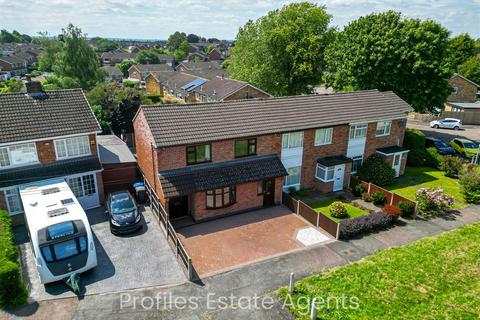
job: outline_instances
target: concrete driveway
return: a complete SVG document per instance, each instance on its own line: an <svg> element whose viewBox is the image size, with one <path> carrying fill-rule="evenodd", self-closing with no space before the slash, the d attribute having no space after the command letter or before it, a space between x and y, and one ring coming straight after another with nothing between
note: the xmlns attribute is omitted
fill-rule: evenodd
<svg viewBox="0 0 480 320"><path fill-rule="evenodd" d="M97 254L98 266L93 269L82 274L81 278L87 294L94 294L123 291L132 289L183 283L186 278L164 236L163 231L155 220L149 208L139 208L144 216L145 223L142 230L130 235L121 237L112 235L103 208L86 211L94 234ZM73 296L72 292L61 282L46 285L40 284L31 246L27 236L25 226L14 227L16 238L21 258L24 279L27 281L31 299L38 301L55 298Z"/></svg>
<svg viewBox="0 0 480 320"><path fill-rule="evenodd" d="M469 125L465 126L463 130L456 131L452 129L440 129L430 128L429 123L426 123L409 119L408 118L407 127L420 130L424 132L426 136L434 137L443 141L448 144L451 140L457 137L461 137L478 142L480 142L480 126Z"/></svg>

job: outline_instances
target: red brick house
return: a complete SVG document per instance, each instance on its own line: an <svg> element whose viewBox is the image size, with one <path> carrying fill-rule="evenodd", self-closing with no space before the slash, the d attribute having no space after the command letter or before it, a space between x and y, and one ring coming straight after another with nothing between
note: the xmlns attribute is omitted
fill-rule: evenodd
<svg viewBox="0 0 480 320"><path fill-rule="evenodd" d="M64 178L78 199L81 205L86 209L98 207L103 200L102 167L98 157L97 136L101 129L81 89L59 90L43 92L41 85L37 82L26 83L27 93L12 93L0 95L0 164L0 210L7 210L16 224L23 221L23 207L18 188L28 183L60 177Z"/></svg>
<svg viewBox="0 0 480 320"><path fill-rule="evenodd" d="M408 150L402 149L407 113L412 108L393 93L373 90L347 93L287 97L267 99L165 106L142 106L134 119L134 126L138 165L148 183L154 190L171 219L190 215L196 221L281 203L282 190L305 188L315 188L323 192L339 191L348 188L350 174L355 171L365 158L373 154L381 155L401 176L404 169Z"/></svg>

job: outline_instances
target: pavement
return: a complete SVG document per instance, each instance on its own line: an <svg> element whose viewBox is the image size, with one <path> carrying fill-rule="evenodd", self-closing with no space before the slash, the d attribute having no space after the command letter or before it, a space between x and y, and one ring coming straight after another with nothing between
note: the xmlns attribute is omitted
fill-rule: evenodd
<svg viewBox="0 0 480 320"><path fill-rule="evenodd" d="M297 280L313 274L318 274L325 270L360 260L364 257L382 249L404 245L425 237L437 235L463 225L480 221L480 206L471 206L449 215L428 220L416 219L401 219L390 229L377 232L347 241L336 241L305 248L246 265L240 268L208 277L197 283L188 282L177 286L124 291L120 293L99 294L86 296L80 300L64 302L68 305L76 303L74 312L58 312L55 319L165 319L188 320L213 319L294 319L285 305L285 301L279 301L272 292L288 284L290 271L294 273ZM35 308L35 314L41 314L48 304ZM13 313L18 316L26 307Z"/></svg>
<svg viewBox="0 0 480 320"><path fill-rule="evenodd" d="M420 130L424 132L426 136L430 136L441 140L448 144L453 138L461 137L478 142L480 142L480 126L476 125L464 125L462 130L456 131L452 129L440 129L430 128L429 123L422 122L416 120L408 119L407 126L409 128L416 129Z"/></svg>
<svg viewBox="0 0 480 320"><path fill-rule="evenodd" d="M97 267L82 274L81 278L87 294L96 294L108 292L117 292L139 288L178 284L184 283L186 278L159 225L155 220L149 208L139 207L144 217L144 224L142 229L132 234L124 236L116 236L111 233L103 208L97 208L86 212L94 234L98 263ZM14 227L14 232L20 253L23 275L26 280L31 300L38 301L76 296L61 282L45 285L41 284L36 268L32 247L27 235L25 226Z"/></svg>

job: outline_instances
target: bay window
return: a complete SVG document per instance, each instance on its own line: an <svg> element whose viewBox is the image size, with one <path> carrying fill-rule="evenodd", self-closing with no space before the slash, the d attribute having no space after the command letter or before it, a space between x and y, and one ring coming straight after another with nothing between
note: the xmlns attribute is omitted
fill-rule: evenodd
<svg viewBox="0 0 480 320"><path fill-rule="evenodd" d="M226 207L235 203L236 201L236 197L235 186L219 188L211 190L206 191L206 205L207 209L214 209Z"/></svg>
<svg viewBox="0 0 480 320"><path fill-rule="evenodd" d="M334 180L334 166L330 167L327 167L320 164L317 164L316 173L315 177L323 182L329 182Z"/></svg>
<svg viewBox="0 0 480 320"><path fill-rule="evenodd" d="M285 181L284 185L287 186L296 185L300 184L300 177L301 167L299 166L297 167L292 167L287 169L288 176L285 177Z"/></svg>
<svg viewBox="0 0 480 320"><path fill-rule="evenodd" d="M202 145L188 146L186 150L187 154L187 165L202 163L211 161L211 148L210 144L204 144Z"/></svg>
<svg viewBox="0 0 480 320"><path fill-rule="evenodd" d="M20 144L0 148L0 168L5 168L13 166L17 166L30 164L38 162L38 158L35 143L28 143L24 144Z"/></svg>
<svg viewBox="0 0 480 320"><path fill-rule="evenodd" d="M390 134L391 126L391 121L382 121L377 123L376 134L376 136L386 136Z"/></svg>
<svg viewBox="0 0 480 320"><path fill-rule="evenodd" d="M367 133L368 125L366 124L361 124L359 125L354 125L350 126L350 139L357 139L366 137Z"/></svg>
<svg viewBox="0 0 480 320"><path fill-rule="evenodd" d="M78 136L80 137L75 137L63 139L56 140L54 141L57 159L62 159L81 156L86 155L90 155L91 153L89 141L89 136Z"/></svg>
<svg viewBox="0 0 480 320"><path fill-rule="evenodd" d="M325 128L323 129L317 129L315 132L315 140L314 145L317 146L323 145L330 144L332 143L333 129L334 128Z"/></svg>

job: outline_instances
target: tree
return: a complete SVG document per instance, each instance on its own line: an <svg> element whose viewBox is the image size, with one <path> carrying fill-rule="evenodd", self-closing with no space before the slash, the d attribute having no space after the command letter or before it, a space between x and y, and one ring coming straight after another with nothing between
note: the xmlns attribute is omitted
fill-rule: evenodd
<svg viewBox="0 0 480 320"><path fill-rule="evenodd" d="M58 90L65 89L80 88L81 86L79 80L76 78L68 77L66 77L50 76L44 84L43 82L43 88L46 90Z"/></svg>
<svg viewBox="0 0 480 320"><path fill-rule="evenodd" d="M178 61L184 58L188 55L188 51L189 45L187 40L184 40L180 45L178 49L174 52L175 59Z"/></svg>
<svg viewBox="0 0 480 320"><path fill-rule="evenodd" d="M183 41L187 40L187 35L183 32L176 31L176 32L169 36L167 40L167 46L173 51L177 50L179 48Z"/></svg>
<svg viewBox="0 0 480 320"><path fill-rule="evenodd" d="M97 52L106 52L114 50L118 48L119 47L119 43L118 42L103 38L99 37L95 37L89 40L89 42L95 47Z"/></svg>
<svg viewBox="0 0 480 320"><path fill-rule="evenodd" d="M63 44L60 50L56 56L56 60L53 69L57 76L64 77L77 78L82 88L92 88L98 81L102 80L102 73L99 68L99 64L97 56L93 48L86 42L86 37L79 28L69 24L67 29L62 29L62 34L58 37Z"/></svg>
<svg viewBox="0 0 480 320"><path fill-rule="evenodd" d="M142 50L137 54L136 58L136 62L139 64L156 64L160 63L160 61L158 55L155 51L151 50Z"/></svg>
<svg viewBox="0 0 480 320"><path fill-rule="evenodd" d="M120 63L116 64L116 68L117 66L122 72L124 77L128 77L129 74L128 71L131 66L135 65L135 62L129 60L125 60Z"/></svg>
<svg viewBox="0 0 480 320"><path fill-rule="evenodd" d="M220 43L220 40L216 38L208 38L207 42L210 43Z"/></svg>
<svg viewBox="0 0 480 320"><path fill-rule="evenodd" d="M209 46L205 48L205 53L208 54L215 48L215 45L211 44Z"/></svg>
<svg viewBox="0 0 480 320"><path fill-rule="evenodd" d="M453 68L457 68L461 64L471 57L475 54L475 40L470 37L468 33L464 33L450 39L449 42L449 58L451 62Z"/></svg>
<svg viewBox="0 0 480 320"><path fill-rule="evenodd" d="M190 43L198 43L200 39L200 37L198 35L194 34L188 34L187 37L187 41Z"/></svg>
<svg viewBox="0 0 480 320"><path fill-rule="evenodd" d="M5 31L4 29L0 31L0 43L12 43L16 40L14 36L6 30Z"/></svg>
<svg viewBox="0 0 480 320"><path fill-rule="evenodd" d="M0 94L6 93L19 92L23 89L24 85L22 81L14 78L4 81L0 81Z"/></svg>
<svg viewBox="0 0 480 320"><path fill-rule="evenodd" d="M249 21L238 32L232 52L232 60L228 68L233 78L249 82L274 95L294 95L311 92L311 86L318 84L321 80L322 71L325 65L324 60L324 51L328 44L333 40L334 30L328 27L332 16L325 11L325 7L306 2L285 5L281 10L274 10L255 22Z"/></svg>
<svg viewBox="0 0 480 320"><path fill-rule="evenodd" d="M389 11L382 13L375 13L360 18L350 23L337 36L333 44L327 49L326 56L328 73L325 75L326 85L338 90L354 90L377 89L381 91L393 91L408 103L412 105L417 112L431 111L437 108L442 108L446 98L451 91L448 81L452 73L448 60L448 40L449 32L439 24L431 20L403 19L400 13Z"/></svg>
<svg viewBox="0 0 480 320"><path fill-rule="evenodd" d="M36 38L36 42L41 44L44 50L42 52L39 56L38 61L38 69L42 71L49 72L53 72L53 66L56 60L56 55L60 52L62 45L56 38L52 39L48 37L48 32L39 32L40 38Z"/></svg>
<svg viewBox="0 0 480 320"><path fill-rule="evenodd" d="M477 54L477 56L473 56L468 59L462 64L459 66L458 71L459 73L469 79L478 84L480 83L480 58Z"/></svg>

